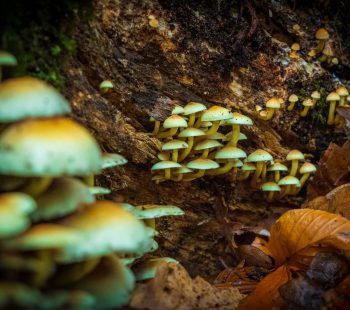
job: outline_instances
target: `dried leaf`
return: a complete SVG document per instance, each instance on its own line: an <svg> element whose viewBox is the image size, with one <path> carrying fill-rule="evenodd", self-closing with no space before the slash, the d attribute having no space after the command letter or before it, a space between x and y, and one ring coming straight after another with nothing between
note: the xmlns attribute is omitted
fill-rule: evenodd
<svg viewBox="0 0 350 310"><path fill-rule="evenodd" d="M273 272L264 278L258 285L252 294L251 294L241 302L238 308L240 310L249 310L254 309L265 310L271 309L271 305L275 306L282 302L280 295L278 290L280 286L288 282L291 278L290 273L287 267L283 265Z"/></svg>

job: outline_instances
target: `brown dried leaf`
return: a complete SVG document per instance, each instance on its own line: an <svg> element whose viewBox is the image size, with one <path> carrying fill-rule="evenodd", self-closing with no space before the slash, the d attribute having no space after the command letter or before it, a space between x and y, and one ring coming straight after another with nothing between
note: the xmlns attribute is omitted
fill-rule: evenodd
<svg viewBox="0 0 350 310"><path fill-rule="evenodd" d="M171 263L159 266L156 277L145 284L142 284L138 286L130 304L132 308L138 309L161 310L169 310L173 309L180 310L211 309L216 309L227 310L236 309L240 301L244 296L240 294L238 290L232 287L227 289L222 290L212 286L202 278L198 277L191 279L187 272L180 264Z"/></svg>

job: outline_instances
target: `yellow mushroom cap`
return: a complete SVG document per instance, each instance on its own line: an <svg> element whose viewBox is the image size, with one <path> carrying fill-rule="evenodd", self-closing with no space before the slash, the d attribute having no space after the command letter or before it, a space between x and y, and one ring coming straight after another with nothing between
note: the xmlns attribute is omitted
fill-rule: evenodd
<svg viewBox="0 0 350 310"><path fill-rule="evenodd" d="M312 57L316 56L316 52L315 49L311 49L308 53L309 58L310 57Z"/></svg>
<svg viewBox="0 0 350 310"><path fill-rule="evenodd" d="M312 173L316 172L317 169L316 166L311 163L307 162L305 162L301 167L299 170L300 174Z"/></svg>
<svg viewBox="0 0 350 310"><path fill-rule="evenodd" d="M317 91L313 91L311 95L311 98L316 99L320 99L321 97L320 93Z"/></svg>
<svg viewBox="0 0 350 310"><path fill-rule="evenodd" d="M309 107L313 106L313 103L311 99L305 99L302 103L304 107Z"/></svg>
<svg viewBox="0 0 350 310"><path fill-rule="evenodd" d="M288 102L294 102L294 103L298 101L298 96L294 94L293 94L291 95L290 95L288 100L290 101Z"/></svg>
<svg viewBox="0 0 350 310"><path fill-rule="evenodd" d="M339 86L336 90L336 92L339 96L344 97L349 95L349 93L347 89L345 89L347 88L343 86Z"/></svg>
<svg viewBox="0 0 350 310"><path fill-rule="evenodd" d="M304 158L304 154L298 150L294 149L296 150L291 150L287 155L286 159L289 161L294 160L303 160Z"/></svg>
<svg viewBox="0 0 350 310"><path fill-rule="evenodd" d="M206 110L206 106L201 103L195 102L190 102L184 107L184 111L183 113L184 115L188 115L192 114Z"/></svg>
<svg viewBox="0 0 350 310"><path fill-rule="evenodd" d="M266 102L266 107L268 108L275 109L279 109L281 104L280 98L274 97L270 99Z"/></svg>
<svg viewBox="0 0 350 310"><path fill-rule="evenodd" d="M201 120L204 121L216 121L225 120L229 119L233 117L232 113L227 109L219 106L212 106L202 114Z"/></svg>
<svg viewBox="0 0 350 310"><path fill-rule="evenodd" d="M315 35L316 39L321 40L325 40L329 39L329 35L328 31L324 28L320 28L316 31Z"/></svg>
<svg viewBox="0 0 350 310"><path fill-rule="evenodd" d="M339 62L338 58L334 57L333 57L331 61L332 64L334 65L338 65L339 63Z"/></svg>
<svg viewBox="0 0 350 310"><path fill-rule="evenodd" d="M0 136L0 156L1 160L0 173L9 175L28 176L50 176L73 175L84 176L99 173L101 169L102 156L101 151L94 137L81 125L67 118L51 118L47 119L32 119L12 124L3 131Z"/></svg>
<svg viewBox="0 0 350 310"><path fill-rule="evenodd" d="M335 92L331 92L330 95L329 93L326 99L326 101L338 101L340 100L340 96Z"/></svg>
<svg viewBox="0 0 350 310"><path fill-rule="evenodd" d="M185 119L180 116L176 114L172 115L165 120L163 124L163 127L168 129L169 128L187 127L187 123Z"/></svg>
<svg viewBox="0 0 350 310"><path fill-rule="evenodd" d="M299 51L300 49L300 44L296 43L293 43L291 47L292 50L295 51Z"/></svg>

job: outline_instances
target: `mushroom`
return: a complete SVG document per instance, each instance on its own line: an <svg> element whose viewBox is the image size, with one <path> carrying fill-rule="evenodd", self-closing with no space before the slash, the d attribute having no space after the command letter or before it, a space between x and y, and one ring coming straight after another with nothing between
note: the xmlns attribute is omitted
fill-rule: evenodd
<svg viewBox="0 0 350 310"><path fill-rule="evenodd" d="M174 115L183 114L185 110L184 109L182 106L176 105L175 106L172 111L171 114Z"/></svg>
<svg viewBox="0 0 350 310"><path fill-rule="evenodd" d="M342 86L340 86L336 89L336 93L339 95L340 99L339 102L339 106L341 106L345 105L345 102L348 95L349 97L349 93L346 87Z"/></svg>
<svg viewBox="0 0 350 310"><path fill-rule="evenodd" d="M240 132L238 141L246 140L248 139L246 135L244 133ZM229 133L225 135L225 137L224 141L231 141L232 139L232 131L230 132Z"/></svg>
<svg viewBox="0 0 350 310"><path fill-rule="evenodd" d="M33 196L38 196L48 188L53 178L64 175L71 176L87 176L101 172L102 160L102 156L101 151L95 139L85 128L71 120L66 118L55 118L53 119L39 119L27 120L13 124L6 128L0 136L0 156L2 163L0 166L0 173L16 176L32 177L33 181L22 190Z"/></svg>
<svg viewBox="0 0 350 310"><path fill-rule="evenodd" d="M253 125L253 121L248 117L239 113L235 112L234 111L233 116L233 117L229 119L224 121L225 126L226 125L232 125L232 134L231 139L228 143L227 145L235 147L236 146L240 136L240 125L246 125L250 126Z"/></svg>
<svg viewBox="0 0 350 310"><path fill-rule="evenodd" d="M265 112L267 113L260 113L260 118L262 118L264 120L269 120L273 117L275 109L280 109L281 102L280 98L273 97L266 102L266 106L267 110Z"/></svg>
<svg viewBox="0 0 350 310"><path fill-rule="evenodd" d="M298 150L292 150L287 154L286 158L287 160L292 162L292 163L289 175L294 177L296 175L298 168L299 160L304 160L304 155Z"/></svg>
<svg viewBox="0 0 350 310"><path fill-rule="evenodd" d="M317 91L313 91L311 95L313 105L312 105L311 109L313 109L316 105L317 102L321 97L320 93Z"/></svg>
<svg viewBox="0 0 350 310"><path fill-rule="evenodd" d="M173 162L177 162L178 160L178 150L180 149L184 149L188 148L188 144L186 142L179 140L174 139L167 142L162 146L162 151L172 151L172 160Z"/></svg>
<svg viewBox="0 0 350 310"><path fill-rule="evenodd" d="M31 77L21 77L7 80L0 84L0 123L5 123L14 122L30 118L41 118L57 116L61 116L70 113L71 109L67 100L55 89L46 83L35 78Z"/></svg>
<svg viewBox="0 0 350 310"><path fill-rule="evenodd" d="M152 171L163 170L165 171L164 178L166 179L170 179L171 177L171 169L176 168L181 168L181 166L179 163L165 160L157 163L153 165L151 169Z"/></svg>
<svg viewBox="0 0 350 310"><path fill-rule="evenodd" d="M180 138L187 138L188 140L188 144L186 148L181 154L179 160L179 162L183 161L190 153L193 147L194 141L194 137L203 136L205 136L205 132L199 129L191 127L189 127L180 132L178 136Z"/></svg>
<svg viewBox="0 0 350 310"><path fill-rule="evenodd" d="M133 266L132 269L134 273L137 282L138 281L142 281L151 279L155 277L157 269L161 264L174 263L178 263L178 261L172 258L168 257L158 257L156 258L152 258Z"/></svg>
<svg viewBox="0 0 350 310"><path fill-rule="evenodd" d="M184 181L190 181L204 176L207 169L208 170L215 169L219 168L219 164L216 162L212 160L205 158L198 158L187 163L187 167L191 169L194 169L199 170L195 173L191 173L188 178L184 179Z"/></svg>
<svg viewBox="0 0 350 310"><path fill-rule="evenodd" d="M120 154L112 153L103 153L102 156L101 169L105 169L122 165L126 164L129 161L121 155Z"/></svg>
<svg viewBox="0 0 350 310"><path fill-rule="evenodd" d="M202 111L206 110L206 106L200 103L196 102L189 102L189 103L185 105L183 114L187 116L188 115L189 115L188 126L191 127L199 128L200 126L201 120L200 116ZM197 121L196 123L196 116L197 118L198 116Z"/></svg>
<svg viewBox="0 0 350 310"><path fill-rule="evenodd" d="M220 150L216 152L215 157L215 159L220 160L225 160L225 165L220 167L216 169L211 170L206 173L209 175L217 175L226 173L230 171L236 164L238 159L247 157L246 153L242 150L236 147L230 146L226 146Z"/></svg>
<svg viewBox="0 0 350 310"><path fill-rule="evenodd" d="M17 61L15 57L11 54L5 51L0 50L0 83L2 80L2 67L7 66L15 66L17 65Z"/></svg>
<svg viewBox="0 0 350 310"><path fill-rule="evenodd" d="M313 107L313 103L311 99L305 99L302 103L304 107L304 109L300 112L300 116L305 117L306 117L308 112L311 107Z"/></svg>
<svg viewBox="0 0 350 310"><path fill-rule="evenodd" d="M251 153L247 158L247 162L256 163L256 169L253 177L251 181L251 186L256 187L258 180L266 166L266 162L269 161L273 160L273 157L267 152L261 149L259 149Z"/></svg>
<svg viewBox="0 0 350 310"><path fill-rule="evenodd" d="M328 31L324 28L320 28L316 31L315 36L316 38L318 43L316 48L315 49L316 54L318 54L322 52L325 46L326 40L327 42L329 38L329 34Z"/></svg>
<svg viewBox="0 0 350 310"><path fill-rule="evenodd" d="M206 135L211 135L217 132L218 129L221 121L229 119L233 117L232 113L227 109L219 106L213 106L208 109L208 110L204 111L201 117L201 121L204 122L208 121L213 123L212 127L206 131Z"/></svg>
<svg viewBox="0 0 350 310"><path fill-rule="evenodd" d="M238 171L238 168L240 168L243 166L243 162L241 160L237 159L234 163L231 175L231 179L234 183L237 179Z"/></svg>
<svg viewBox="0 0 350 310"><path fill-rule="evenodd" d="M280 180L278 183L279 187L280 186L286 187L285 188L281 195L281 198L294 192L294 189L297 187L301 187L300 182L296 177L289 175Z"/></svg>
<svg viewBox="0 0 350 310"><path fill-rule="evenodd" d="M211 140L207 139L203 141L202 141L195 145L194 150L197 151L203 151L200 157L203 158L207 158L210 150L214 148L222 147L224 145L222 144L216 140Z"/></svg>
<svg viewBox="0 0 350 310"><path fill-rule="evenodd" d="M289 100L290 103L287 109L288 111L292 111L294 109L295 103L299 100L297 95L293 94L291 95L290 95L288 100Z"/></svg>
<svg viewBox="0 0 350 310"><path fill-rule="evenodd" d="M298 53L300 49L300 45L297 43L293 43L291 46L291 51L289 57L292 58L299 58L299 57Z"/></svg>
<svg viewBox="0 0 350 310"><path fill-rule="evenodd" d="M252 163L247 162L245 163L244 163L241 169L243 172L243 174L238 178L240 182L241 181L248 179L251 173L256 170L256 166Z"/></svg>
<svg viewBox="0 0 350 310"><path fill-rule="evenodd" d="M227 141L227 139L225 135L219 132L217 132L213 134L205 137L208 139L211 140L218 140Z"/></svg>
<svg viewBox="0 0 350 310"><path fill-rule="evenodd" d="M308 52L307 57L307 61L310 62L311 62L316 55L316 53L315 49L312 49Z"/></svg>
<svg viewBox="0 0 350 310"><path fill-rule="evenodd" d="M99 85L99 88L102 94L105 94L109 92L113 89L114 85L113 84L110 80L106 80L102 81Z"/></svg>
<svg viewBox="0 0 350 310"><path fill-rule="evenodd" d="M152 115L149 119L150 122L154 122L155 124L154 123L154 128L151 134L151 135L155 136L159 133L160 127L161 122L158 120L156 120Z"/></svg>
<svg viewBox="0 0 350 310"><path fill-rule="evenodd" d="M299 170L300 174L302 174L302 176L300 180L300 183L301 187L302 187L310 176L311 173L315 173L317 169L316 166L311 163L307 162L305 162L301 167Z"/></svg>
<svg viewBox="0 0 350 310"><path fill-rule="evenodd" d="M333 55L333 51L330 45L328 43L323 50L322 52L322 56L319 58L320 62L327 62L327 64L330 64L334 54Z"/></svg>
<svg viewBox="0 0 350 310"><path fill-rule="evenodd" d="M276 192L280 192L281 188L280 189L279 185L274 182L267 182L263 184L262 183L261 189L262 191L267 192L268 192L267 199L268 202L272 202L274 198L274 193Z"/></svg>
<svg viewBox="0 0 350 310"><path fill-rule="evenodd" d="M192 171L192 170L184 166L183 167L176 169L173 174L175 175L172 178L173 181L179 182L183 180L183 178L184 174L191 173Z"/></svg>
<svg viewBox="0 0 350 310"><path fill-rule="evenodd" d="M186 127L188 126L186 120L180 116L175 114L169 117L164 121L163 126L165 129L169 129L169 130L164 132L158 133L157 137L160 139L169 138L175 135L180 127Z"/></svg>
<svg viewBox="0 0 350 310"><path fill-rule="evenodd" d="M327 123L329 125L333 125L334 123L334 114L337 102L340 101L340 97L336 92L332 92L327 96L326 101L329 102L330 106L329 111Z"/></svg>
<svg viewBox="0 0 350 310"><path fill-rule="evenodd" d="M274 177L274 181L277 183L280 179L280 172L283 171L288 171L288 168L284 165L280 163L277 162L270 166L267 171L270 171L275 173Z"/></svg>

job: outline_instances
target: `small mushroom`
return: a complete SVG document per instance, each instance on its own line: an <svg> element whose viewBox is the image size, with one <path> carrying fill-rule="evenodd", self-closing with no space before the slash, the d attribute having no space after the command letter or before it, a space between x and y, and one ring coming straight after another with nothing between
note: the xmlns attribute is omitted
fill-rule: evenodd
<svg viewBox="0 0 350 310"><path fill-rule="evenodd" d="M192 171L192 170L184 166L180 168L179 168L175 170L174 170L172 179L173 181L178 182L182 181L183 179L184 174L191 173Z"/></svg>
<svg viewBox="0 0 350 310"><path fill-rule="evenodd" d="M305 162L301 167L299 170L300 174L302 174L302 176L300 180L301 187L302 187L310 176L311 173L315 173L317 169L316 166L311 163L307 162Z"/></svg>
<svg viewBox="0 0 350 310"><path fill-rule="evenodd" d="M253 121L248 117L239 113L235 112L233 112L233 117L229 119L224 121L225 126L226 125L232 125L232 134L231 139L228 143L227 145L231 146L236 147L239 140L240 134L240 125L246 125L250 126L253 125Z"/></svg>
<svg viewBox="0 0 350 310"><path fill-rule="evenodd" d="M325 63L330 64L334 54L332 48L328 43L323 50L322 52L322 56L319 58L320 62L327 62Z"/></svg>
<svg viewBox="0 0 350 310"><path fill-rule="evenodd" d="M182 117L178 115L174 114L169 117L164 121L163 126L165 129L169 129L169 130L164 132L158 133L157 137L160 139L169 138L175 135L177 132L179 128L185 128L188 126L186 120Z"/></svg>
<svg viewBox="0 0 350 310"><path fill-rule="evenodd" d="M267 110L266 109L266 114L261 114L260 112L260 118L262 118L264 120L269 120L273 117L275 109L280 109L281 103L281 99L279 98L273 97L266 102L266 106Z"/></svg>
<svg viewBox="0 0 350 310"><path fill-rule="evenodd" d="M193 147L194 141L194 137L205 136L205 132L199 129L193 127L189 127L180 132L178 136L180 138L187 138L188 140L188 144L186 148L181 154L179 158L179 162L182 162L190 153Z"/></svg>
<svg viewBox="0 0 350 310"><path fill-rule="evenodd" d="M181 166L179 163L166 160L157 163L153 165L151 169L152 171L163 170L165 171L164 178L166 179L170 179L171 177L171 169L178 168L182 167Z"/></svg>
<svg viewBox="0 0 350 310"><path fill-rule="evenodd" d="M292 163L289 175L294 177L296 174L298 169L298 165L300 160L304 160L304 154L298 150L292 150L287 154L286 158L287 160L292 162Z"/></svg>
<svg viewBox="0 0 350 310"><path fill-rule="evenodd" d="M240 182L241 181L248 179L251 173L256 170L256 166L253 163L245 162L241 169L243 172L243 174L238 178Z"/></svg>
<svg viewBox="0 0 350 310"><path fill-rule="evenodd" d="M202 141L195 145L194 150L197 151L202 151L200 158L207 158L210 150L211 150L214 148L224 147L223 146L223 144L222 144L216 140L211 140L207 139L203 141Z"/></svg>
<svg viewBox="0 0 350 310"><path fill-rule="evenodd" d="M310 62L315 58L316 54L316 53L315 49L312 49L308 52L307 57L307 61Z"/></svg>
<svg viewBox="0 0 350 310"><path fill-rule="evenodd" d="M300 112L300 116L305 117L306 117L310 108L313 107L313 103L311 99L307 99L302 102L302 103L304 107L304 109Z"/></svg>
<svg viewBox="0 0 350 310"><path fill-rule="evenodd" d="M339 106L341 106L345 105L345 102L348 95L349 97L349 93L346 87L342 86L340 86L336 89L336 93L339 95L340 99L339 102Z"/></svg>
<svg viewBox="0 0 350 310"><path fill-rule="evenodd" d="M184 109L182 106L176 105L175 106L172 111L171 114L174 115L183 114L185 110Z"/></svg>
<svg viewBox="0 0 350 310"><path fill-rule="evenodd" d="M274 181L277 183L280 179L280 175L281 171L288 171L288 168L284 165L280 163L277 162L270 166L267 171L273 172L275 173L274 177Z"/></svg>
<svg viewBox="0 0 350 310"><path fill-rule="evenodd" d="M177 162L178 160L178 153L179 149L184 149L188 148L188 144L186 142L179 140L175 139L167 142L162 146L162 151L172 151L172 160L173 162Z"/></svg>
<svg viewBox="0 0 350 310"><path fill-rule="evenodd" d="M326 101L330 104L328 117L327 124L329 125L333 125L334 123L334 114L337 102L341 101L340 100L340 96L335 92L332 92L327 96Z"/></svg>
<svg viewBox="0 0 350 310"><path fill-rule="evenodd" d="M155 124L154 123L154 128L151 134L151 135L155 136L159 133L160 127L161 122L158 120L156 120L152 115L149 119L150 122L154 122Z"/></svg>
<svg viewBox="0 0 350 310"><path fill-rule="evenodd" d="M328 31L324 28L320 28L316 31L315 36L318 43L316 48L315 49L316 54L318 54L322 52L325 46L325 44L328 40L329 39L329 35Z"/></svg>
<svg viewBox="0 0 350 310"><path fill-rule="evenodd" d="M312 105L311 109L313 109L316 105L317 102L321 97L320 93L317 91L313 91L311 95L313 105Z"/></svg>
<svg viewBox="0 0 350 310"><path fill-rule="evenodd" d="M281 189L279 185L274 182L266 182L261 186L261 190L265 192L268 192L267 199L268 202L272 202L274 198L274 193L276 192L280 192Z"/></svg>
<svg viewBox="0 0 350 310"><path fill-rule="evenodd" d="M122 165L126 164L128 161L126 158L119 154L113 153L103 153L102 156L101 169L105 169Z"/></svg>
<svg viewBox="0 0 350 310"><path fill-rule="evenodd" d="M247 162L256 163L256 169L253 177L251 181L251 183L252 187L256 187L257 185L258 180L266 166L266 162L269 161L273 160L273 158L269 153L264 150L260 149L259 149L251 153L247 158Z"/></svg>
<svg viewBox="0 0 350 310"><path fill-rule="evenodd" d="M213 123L212 127L206 131L206 134L209 135L216 133L220 125L220 121L227 120L233 117L232 113L227 109L219 106L213 106L208 109L208 110L204 111L201 117L201 121L204 122L208 121Z"/></svg>
<svg viewBox="0 0 350 310"><path fill-rule="evenodd" d="M297 95L293 94L291 95L290 95L288 100L290 103L287 109L288 111L292 111L293 110L295 105L298 100L299 100Z"/></svg>
<svg viewBox="0 0 350 310"><path fill-rule="evenodd" d="M190 102L184 107L184 111L183 114L187 116L189 115L188 126L191 127L199 128L200 127L202 111L206 110L206 106L200 103L196 102ZM197 121L196 123L196 119L197 117Z"/></svg>
<svg viewBox="0 0 350 310"><path fill-rule="evenodd" d="M297 43L293 43L291 47L291 51L289 57L291 58L295 58L293 59L299 58L298 51L299 53L300 48L300 44Z"/></svg>
<svg viewBox="0 0 350 310"><path fill-rule="evenodd" d="M216 162L212 160L205 158L201 158L193 160L188 163L187 162L187 167L191 169L198 170L196 173L191 173L188 178L184 179L186 181L190 181L204 176L206 171L208 170L215 169L219 168L219 164Z"/></svg>
<svg viewBox="0 0 350 310"><path fill-rule="evenodd" d="M102 94L106 94L110 92L113 88L114 87L113 83L109 80L105 80L103 81L99 84L99 88Z"/></svg>
<svg viewBox="0 0 350 310"><path fill-rule="evenodd" d="M296 187L300 187L301 186L300 182L296 177L289 175L280 180L278 183L279 186L283 186L284 188L284 190L281 195L281 198L290 194L293 193Z"/></svg>
<svg viewBox="0 0 350 310"><path fill-rule="evenodd" d="M7 66L15 66L17 65L17 61L15 57L11 54L5 51L0 50L0 83L2 80L2 67Z"/></svg>

